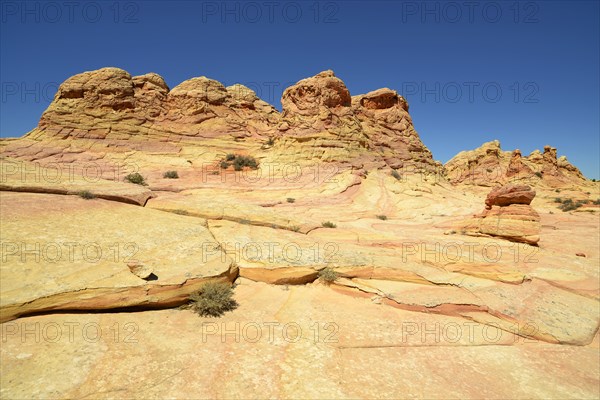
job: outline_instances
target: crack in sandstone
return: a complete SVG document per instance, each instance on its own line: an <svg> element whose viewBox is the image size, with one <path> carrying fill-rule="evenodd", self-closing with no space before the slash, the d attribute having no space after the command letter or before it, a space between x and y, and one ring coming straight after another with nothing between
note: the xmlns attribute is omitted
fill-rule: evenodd
<svg viewBox="0 0 600 400"><path fill-rule="evenodd" d="M486 313L494 317L509 323L510 324L519 326L519 321L505 314L485 306L469 303L442 303L432 306L403 303L386 293L376 289L377 293L367 291L359 287L348 286L341 284L346 288L368 294L379 294L383 299L385 304L411 312L430 313L462 318L476 323L496 328L511 334L530 339L540 340L546 342L555 344L562 342L549 333L539 333L532 336L522 333L518 330L512 331L504 328L496 324L485 323L467 315L463 315L464 312L477 312Z"/></svg>
<svg viewBox="0 0 600 400"><path fill-rule="evenodd" d="M65 189L45 187L13 187L0 184L0 191L15 192L20 192L40 194L72 195L77 195L76 191ZM95 196L100 199L139 206L145 206L150 197L144 200L143 204L130 198L124 196L105 194L94 193Z"/></svg>
<svg viewBox="0 0 600 400"><path fill-rule="evenodd" d="M134 308L138 310L168 308L176 307L185 303L189 294L198 289L205 282L213 280L225 279L231 282L237 278L239 271L236 265L232 263L227 270L218 275L206 277L189 278L178 284L128 286L119 288L106 287L92 288L85 288L42 296L26 302L11 304L0 308L0 323L33 314L38 315L50 314L55 312L72 311L84 311L95 312L105 310L105 311L128 308Z"/></svg>

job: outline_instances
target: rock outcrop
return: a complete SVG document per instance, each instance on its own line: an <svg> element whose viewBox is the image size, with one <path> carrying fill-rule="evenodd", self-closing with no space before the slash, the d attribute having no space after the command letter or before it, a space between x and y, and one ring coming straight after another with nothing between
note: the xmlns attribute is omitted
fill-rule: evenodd
<svg viewBox="0 0 600 400"><path fill-rule="evenodd" d="M57 161L40 157L51 148L53 153L96 153L107 148L112 152L167 150L179 153L182 147L193 147L202 139L204 147L211 147L215 158L219 152L228 152L241 141L271 152L254 157L269 157L280 162L330 162L356 169L388 168L431 173L441 169L441 164L433 160L431 153L423 144L413 126L406 100L391 89L380 89L364 95L352 96L343 81L330 70L302 80L286 89L282 96L282 113L258 97L254 91L240 84L226 87L217 81L203 76L189 79L170 89L162 77L154 73L136 76L117 68L104 68L75 75L60 85L53 101L41 117L38 127L25 137L29 142L18 140L3 149L4 155L42 163Z"/></svg>
<svg viewBox="0 0 600 400"><path fill-rule="evenodd" d="M268 132L274 127L277 119L276 109L257 98L254 92L238 84L226 89L220 82L204 77L193 78L182 83L170 90L162 77L154 73L133 77L125 71L117 68L104 68L99 70L81 73L66 80L59 88L54 100L41 118L38 128L46 134L63 138L121 139L138 138L148 135L155 137L165 136L173 133L190 136L210 136L230 134L235 137L242 133L246 135Z"/></svg>
<svg viewBox="0 0 600 400"><path fill-rule="evenodd" d="M509 184L504 186L495 188L489 193L485 201L485 210L466 223L463 229L466 234L486 235L503 238L511 241L537 245L540 239L541 224L539 215L530 205L536 193L530 186Z"/></svg>
<svg viewBox="0 0 600 400"><path fill-rule="evenodd" d="M493 205L502 207L514 204L521 204L530 205L536 193L531 187L524 185L511 185L494 188L488 195L485 201L486 208L491 209Z"/></svg>
<svg viewBox="0 0 600 400"><path fill-rule="evenodd" d="M342 81L331 71L324 71L311 78L302 80L285 91L282 98L283 111L281 128L285 142L309 142L314 150L312 154L324 160L337 161L351 160L352 166L368 169L385 166L395 169L432 172L440 169L441 165L433 160L431 153L423 144L413 126L406 100L395 91L385 88L362 95L352 96ZM352 150L352 155L348 154L348 149Z"/></svg>
<svg viewBox="0 0 600 400"><path fill-rule="evenodd" d="M512 151L502 151L498 140L486 143L474 150L459 153L444 165L446 175L451 182L457 184L467 184L485 186L502 185L511 182L522 182L536 185L540 184L552 187L559 187L574 184L584 184L586 180L582 173L574 166L568 162L565 156L557 157L557 149L546 145L543 153L538 150L533 151L529 156L524 157L519 149Z"/></svg>

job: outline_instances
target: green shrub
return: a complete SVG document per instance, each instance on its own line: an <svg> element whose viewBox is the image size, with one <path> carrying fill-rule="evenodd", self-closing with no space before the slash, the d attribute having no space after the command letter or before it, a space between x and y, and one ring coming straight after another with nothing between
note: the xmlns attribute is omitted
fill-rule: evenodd
<svg viewBox="0 0 600 400"><path fill-rule="evenodd" d="M269 137L268 142L267 140L267 145L269 146L273 146L275 142L274 138L273 137Z"/></svg>
<svg viewBox="0 0 600 400"><path fill-rule="evenodd" d="M234 170L239 171L243 170L244 167L248 167L252 169L257 169L258 165L257 161L251 156L247 156L231 154L227 154L225 160L220 162L220 166L222 169L226 169L233 164Z"/></svg>
<svg viewBox="0 0 600 400"><path fill-rule="evenodd" d="M233 298L233 291L231 287L228 283L218 282L207 282L200 288L198 292L191 294L189 298L190 302L186 308L189 308L201 316L219 317L227 311L231 311L237 308L238 304Z"/></svg>
<svg viewBox="0 0 600 400"><path fill-rule="evenodd" d="M287 198L287 202L290 203L294 203L295 201L295 199L293 198Z"/></svg>
<svg viewBox="0 0 600 400"><path fill-rule="evenodd" d="M558 197L557 196L554 200L555 203L562 203L562 199Z"/></svg>
<svg viewBox="0 0 600 400"><path fill-rule="evenodd" d="M177 171L168 171L163 174L163 178L172 179L178 179L179 177Z"/></svg>
<svg viewBox="0 0 600 400"><path fill-rule="evenodd" d="M322 280L328 283L331 283L338 279L339 275L335 270L329 267L326 267L318 272L318 277Z"/></svg>
<svg viewBox="0 0 600 400"><path fill-rule="evenodd" d="M376 217L381 220L386 220L388 219L386 215L377 215Z"/></svg>
<svg viewBox="0 0 600 400"><path fill-rule="evenodd" d="M146 186L147 184L145 181L144 177L140 174L136 172L137 173L133 173L126 175L125 180L131 183Z"/></svg>
<svg viewBox="0 0 600 400"><path fill-rule="evenodd" d="M85 199L95 199L96 197L97 196L90 191L88 190L83 190L76 193L82 198Z"/></svg>
<svg viewBox="0 0 600 400"><path fill-rule="evenodd" d="M393 177L398 180L402 179L401 178L401 176L396 170L392 170L391 175Z"/></svg>
<svg viewBox="0 0 600 400"><path fill-rule="evenodd" d="M322 226L326 228L336 228L336 224L333 223L329 221L327 221L322 223Z"/></svg>
<svg viewBox="0 0 600 400"><path fill-rule="evenodd" d="M584 203L583 201L579 201L575 202L571 199L564 199L559 207L563 212L571 211L580 208Z"/></svg>

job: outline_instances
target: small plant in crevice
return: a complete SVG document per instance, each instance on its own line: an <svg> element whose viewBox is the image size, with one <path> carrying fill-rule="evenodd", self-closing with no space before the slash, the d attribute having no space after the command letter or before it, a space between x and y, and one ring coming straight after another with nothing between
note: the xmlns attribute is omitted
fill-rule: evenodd
<svg viewBox="0 0 600 400"><path fill-rule="evenodd" d="M599 198L594 201L593 202L594 205L600 205L600 198Z"/></svg>
<svg viewBox="0 0 600 400"><path fill-rule="evenodd" d="M145 179L141 174L137 173L132 173L125 176L125 180L131 183L140 185L145 186L147 186L147 182L146 184Z"/></svg>
<svg viewBox="0 0 600 400"><path fill-rule="evenodd" d="M339 278L339 274L333 269L329 267L328 267L321 269L318 273L318 278L327 283L331 283L335 281Z"/></svg>
<svg viewBox="0 0 600 400"><path fill-rule="evenodd" d="M388 219L386 215L377 215L376 217L381 220L386 220Z"/></svg>
<svg viewBox="0 0 600 400"><path fill-rule="evenodd" d="M163 174L163 178L170 179L178 179L179 177L178 172L176 171L167 171Z"/></svg>
<svg viewBox="0 0 600 400"><path fill-rule="evenodd" d="M295 198L287 198L287 202L289 203L293 203L295 202Z"/></svg>
<svg viewBox="0 0 600 400"><path fill-rule="evenodd" d="M269 137L269 138L266 144L269 146L273 146L275 143L275 141L273 137Z"/></svg>
<svg viewBox="0 0 600 400"><path fill-rule="evenodd" d="M535 175L539 178L542 178L543 176L542 172L538 171L536 173L535 171Z"/></svg>
<svg viewBox="0 0 600 400"><path fill-rule="evenodd" d="M329 221L327 221L322 223L322 227L329 228L335 228L337 227L336 224L333 223Z"/></svg>
<svg viewBox="0 0 600 400"><path fill-rule="evenodd" d="M238 307L238 303L233 298L233 291L231 287L228 283L220 282L207 282L196 292L189 295L189 303L181 307L184 309L190 309L201 316L216 317L222 316L225 312L233 310Z"/></svg>
<svg viewBox="0 0 600 400"><path fill-rule="evenodd" d="M78 192L77 191L77 195L82 198L85 199L89 200L90 199L95 199L97 196L90 191L88 190L83 190Z"/></svg>
<svg viewBox="0 0 600 400"><path fill-rule="evenodd" d="M396 170L392 170L391 175L393 177L398 180L401 180L401 176Z"/></svg>

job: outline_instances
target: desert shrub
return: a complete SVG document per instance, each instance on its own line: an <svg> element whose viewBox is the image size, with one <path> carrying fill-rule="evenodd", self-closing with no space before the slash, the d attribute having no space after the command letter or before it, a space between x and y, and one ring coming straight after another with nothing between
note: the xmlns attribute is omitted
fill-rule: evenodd
<svg viewBox="0 0 600 400"><path fill-rule="evenodd" d="M231 287L228 283L218 282L207 282L196 292L191 294L189 298L190 301L187 307L201 316L219 317L227 311L231 311L237 308L238 304L233 298L233 291Z"/></svg>
<svg viewBox="0 0 600 400"><path fill-rule="evenodd" d="M137 173L132 173L125 176L125 180L131 183L141 185L147 185L143 176L140 174L136 172Z"/></svg>
<svg viewBox="0 0 600 400"><path fill-rule="evenodd" d="M333 223L329 221L327 221L322 223L322 226L326 228L336 228L336 224Z"/></svg>
<svg viewBox="0 0 600 400"><path fill-rule="evenodd" d="M267 140L267 145L269 146L273 146L275 142L274 138L273 137L269 137L268 142Z"/></svg>
<svg viewBox="0 0 600 400"><path fill-rule="evenodd" d="M248 167L252 169L257 169L258 165L257 161L251 156L247 156L231 154L227 154L225 160L220 162L220 166L222 169L226 169L233 164L234 170L239 171L243 170L244 167Z"/></svg>
<svg viewBox="0 0 600 400"><path fill-rule="evenodd" d="M295 202L295 198L287 198L287 202L289 203L293 203Z"/></svg>
<svg viewBox="0 0 600 400"><path fill-rule="evenodd" d="M543 178L541 177L543 176L541 172L537 171L536 173L535 171L535 175L539 178Z"/></svg>
<svg viewBox="0 0 600 400"><path fill-rule="evenodd" d="M175 214L187 216L189 215L189 212L183 209L176 209L171 211Z"/></svg>
<svg viewBox="0 0 600 400"><path fill-rule="evenodd" d="M393 177L398 180L402 179L401 178L401 176L396 170L392 170L391 175Z"/></svg>
<svg viewBox="0 0 600 400"><path fill-rule="evenodd" d="M594 205L600 205L600 198L599 198L594 201L593 202Z"/></svg>
<svg viewBox="0 0 600 400"><path fill-rule="evenodd" d="M322 280L328 283L331 283L338 279L339 275L335 270L329 267L326 267L318 272L318 277Z"/></svg>
<svg viewBox="0 0 600 400"><path fill-rule="evenodd" d="M178 179L179 177L177 171L168 171L163 174L163 178L172 179Z"/></svg>
<svg viewBox="0 0 600 400"><path fill-rule="evenodd" d="M582 206L585 203L581 201L574 202L572 199L568 198L570 199L564 199L559 207L563 212L571 211L577 209Z"/></svg>
<svg viewBox="0 0 600 400"><path fill-rule="evenodd" d="M249 156L237 156L234 161L234 168L238 168L242 169L244 167L248 167L252 169L257 169L258 165L256 161L253 157Z"/></svg>
<svg viewBox="0 0 600 400"><path fill-rule="evenodd" d="M557 196L554 200L555 203L562 203L562 199L558 197Z"/></svg>
<svg viewBox="0 0 600 400"><path fill-rule="evenodd" d="M376 217L381 220L386 220L388 219L386 215L377 215Z"/></svg>
<svg viewBox="0 0 600 400"><path fill-rule="evenodd" d="M95 199L96 197L97 196L90 191L88 190L83 190L76 193L82 198L85 199Z"/></svg>

